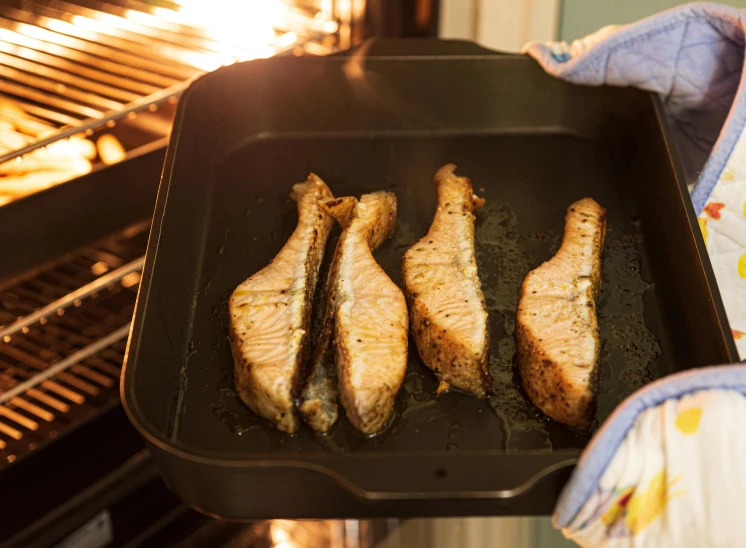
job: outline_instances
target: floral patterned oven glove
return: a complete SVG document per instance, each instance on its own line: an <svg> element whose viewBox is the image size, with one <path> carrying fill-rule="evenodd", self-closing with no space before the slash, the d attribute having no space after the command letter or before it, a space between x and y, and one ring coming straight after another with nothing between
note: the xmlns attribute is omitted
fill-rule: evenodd
<svg viewBox="0 0 746 548"><path fill-rule="evenodd" d="M670 376L649 385L625 401L605 423L585 451L555 510L555 525L581 545L591 547L746 547L746 521L741 500L746 484L746 366L730 365L695 370ZM680 152L693 202L740 355L746 356L746 90L743 79L746 32L746 12L714 3L690 4L623 27L607 27L575 43L531 43L524 48L548 73L576 84L633 86L660 94Z"/></svg>

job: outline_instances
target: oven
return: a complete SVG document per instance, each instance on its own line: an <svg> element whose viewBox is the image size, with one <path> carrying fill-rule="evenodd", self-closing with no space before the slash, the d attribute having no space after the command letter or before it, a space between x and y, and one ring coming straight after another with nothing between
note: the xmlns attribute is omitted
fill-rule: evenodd
<svg viewBox="0 0 746 548"><path fill-rule="evenodd" d="M398 529L398 521L230 524L207 518L179 502L162 483L141 440L124 416L119 399L119 379L167 140L180 93L202 74L236 62L278 55L326 55L352 47L367 37L435 36L440 8L435 0L8 0L0 3L0 347L0 541L9 546L257 546L285 544L323 546L371 546Z"/></svg>

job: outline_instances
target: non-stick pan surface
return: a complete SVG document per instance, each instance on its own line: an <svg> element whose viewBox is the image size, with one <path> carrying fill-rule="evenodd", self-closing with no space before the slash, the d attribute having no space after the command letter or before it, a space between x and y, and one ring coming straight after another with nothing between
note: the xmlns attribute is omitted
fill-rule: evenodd
<svg viewBox="0 0 746 548"><path fill-rule="evenodd" d="M393 55L402 45L373 44L348 57L313 59L286 58L240 64L198 79L181 102L166 162L122 386L126 410L148 441L171 487L193 506L227 518L404 516L549 512L571 466L589 439L545 418L527 400L514 373L514 323L519 287L526 274L551 256L560 245L565 208L575 200L590 195L607 209L609 223L598 309L602 343L598 418L601 422L623 398L650 381L678 370L732 361L736 355L713 276L657 102L652 96L632 89L576 87L550 78L528 57L496 55L462 44L427 42L431 56ZM401 254L427 232L436 204L433 173L449 161L470 178L487 205L477 214L476 245L479 270L489 310L492 344L490 368L495 378L494 396L485 402L454 392L435 397L436 379L421 363L411 342L408 374L398 399L396 417L384 434L366 439L342 419L329 436L318 436L306 428L293 437L278 432L243 406L233 389L232 364L227 336L227 300L236 285L268 263L293 231L297 218L289 187L314 171L341 197L384 189L396 192L399 205L397 233L374 254L394 282L401 283Z"/></svg>

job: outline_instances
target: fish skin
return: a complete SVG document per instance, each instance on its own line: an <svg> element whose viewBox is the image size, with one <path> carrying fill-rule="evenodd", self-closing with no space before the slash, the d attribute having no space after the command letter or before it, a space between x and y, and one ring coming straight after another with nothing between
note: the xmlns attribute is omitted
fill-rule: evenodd
<svg viewBox="0 0 746 548"><path fill-rule="evenodd" d="M377 434L387 425L393 415L395 399L403 382L407 366L408 322L406 302L402 292L377 263L371 253L395 232L397 205L395 194L388 192L376 192L363 195L359 202L354 198L341 198L327 203L328 210L339 222L343 228L334 257L330 287L334 310L334 342L339 394L347 418L356 429L365 434Z"/></svg>
<svg viewBox="0 0 746 548"><path fill-rule="evenodd" d="M580 431L588 431L594 422L600 344L595 302L601 283L601 258L606 232L606 211L590 197L571 204L567 211L562 245L555 256L528 274L522 286L516 319L517 365L524 389L533 403L549 417Z"/></svg>
<svg viewBox="0 0 746 548"><path fill-rule="evenodd" d="M338 393L336 385L336 375L333 366L329 367L323 360L319 360L314 366L308 382L303 392L302 398L298 408L305 422L315 431L322 434L328 433L332 428L338 419L339 414L337 401Z"/></svg>
<svg viewBox="0 0 746 548"><path fill-rule="evenodd" d="M230 341L234 364L234 379L237 391L242 401L258 415L270 420L280 431L291 433L297 432L299 423L294 407L296 393L301 383L305 365L310 355L310 334L312 301L327 240L334 223L323 207L323 202L333 199L333 195L325 183L315 174L310 174L306 182L294 185L292 195L298 207L298 223L293 233L280 251L269 264L240 284L234 291L229 301Z"/></svg>
<svg viewBox="0 0 746 548"><path fill-rule="evenodd" d="M438 198L438 206L428 234L403 254L403 276L411 317L411 329L420 357L440 380L439 393L452 386L481 398L489 393L492 380L487 368L490 345L487 310L478 275L474 245L474 224L476 210L484 205L484 200L474 195L471 182L468 178L455 175L456 166L449 164L442 167L435 175Z"/></svg>

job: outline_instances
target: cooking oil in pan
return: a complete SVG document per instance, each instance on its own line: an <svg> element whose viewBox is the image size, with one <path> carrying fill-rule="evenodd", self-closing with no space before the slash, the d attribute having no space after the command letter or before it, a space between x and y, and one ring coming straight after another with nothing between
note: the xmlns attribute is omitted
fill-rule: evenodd
<svg viewBox="0 0 746 548"><path fill-rule="evenodd" d="M522 440L525 435L539 438L538 447L551 448L551 441L541 414L520 391L518 381L515 377L514 359L516 348L514 336L515 318L520 287L526 274L538 265L536 257L528 251L525 239L520 230L517 216L508 204L489 200L478 215L476 229L476 253L482 287L488 309L491 335L491 350L489 367L494 379L493 394L489 399L490 406L501 421L503 426L506 450L516 449L523 445Z"/></svg>
<svg viewBox="0 0 746 548"><path fill-rule="evenodd" d="M644 279L640 266L639 249L642 237L638 234L624 234L610 224L604 250L602 287L599 295L598 318L601 337L601 352L599 369L598 418L604 420L625 397L653 380L653 374L648 367L663 354L659 341L645 322L645 302L648 292L655 286Z"/></svg>

